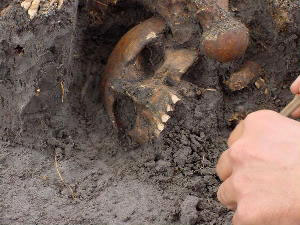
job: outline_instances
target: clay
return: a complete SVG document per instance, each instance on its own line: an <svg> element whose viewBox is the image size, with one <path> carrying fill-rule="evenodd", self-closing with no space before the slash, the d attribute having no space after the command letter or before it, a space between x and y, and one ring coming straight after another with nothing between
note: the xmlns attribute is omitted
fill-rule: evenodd
<svg viewBox="0 0 300 225"><path fill-rule="evenodd" d="M181 206L181 214L180 222L183 224L189 225L193 225L197 224L197 221L199 217L198 214L197 207L200 200L198 197L194 196L187 196L185 200L183 202Z"/></svg>

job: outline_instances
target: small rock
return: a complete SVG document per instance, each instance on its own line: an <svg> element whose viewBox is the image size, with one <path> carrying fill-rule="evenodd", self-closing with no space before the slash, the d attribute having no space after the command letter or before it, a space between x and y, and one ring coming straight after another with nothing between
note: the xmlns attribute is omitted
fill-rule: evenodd
<svg viewBox="0 0 300 225"><path fill-rule="evenodd" d="M156 171L161 172L166 172L169 167L171 166L169 162L162 160L158 160L156 163Z"/></svg>
<svg viewBox="0 0 300 225"><path fill-rule="evenodd" d="M182 225L193 225L197 223L198 221L198 215L197 206L200 200L198 197L194 196L187 196L186 198L181 205L181 212L180 221Z"/></svg>
<svg viewBox="0 0 300 225"><path fill-rule="evenodd" d="M176 165L183 166L184 166L186 162L189 155L191 154L192 150L190 147L182 147L182 149L181 149L174 154L174 162L178 164Z"/></svg>
<svg viewBox="0 0 300 225"><path fill-rule="evenodd" d="M259 89L265 86L265 80L261 78L259 78L255 83L256 88Z"/></svg>
<svg viewBox="0 0 300 225"><path fill-rule="evenodd" d="M264 92L265 95L269 95L269 93L270 93L268 88L266 88Z"/></svg>

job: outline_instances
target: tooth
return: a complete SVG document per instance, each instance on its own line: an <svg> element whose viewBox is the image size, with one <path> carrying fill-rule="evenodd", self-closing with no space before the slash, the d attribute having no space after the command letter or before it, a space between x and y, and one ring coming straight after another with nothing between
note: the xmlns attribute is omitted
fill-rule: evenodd
<svg viewBox="0 0 300 225"><path fill-rule="evenodd" d="M155 130L154 133L157 137L160 135L161 131L157 130Z"/></svg>
<svg viewBox="0 0 300 225"><path fill-rule="evenodd" d="M157 127L159 131L163 131L164 129L164 125L161 123L159 123L158 122Z"/></svg>
<svg viewBox="0 0 300 225"><path fill-rule="evenodd" d="M181 100L175 95L171 95L172 102L175 104L179 101Z"/></svg>
<svg viewBox="0 0 300 225"><path fill-rule="evenodd" d="M173 111L173 109L171 105L167 105L167 112L172 111Z"/></svg>
<svg viewBox="0 0 300 225"><path fill-rule="evenodd" d="M162 122L166 123L170 118L170 116L166 114L164 114L164 116L163 114L161 118Z"/></svg>

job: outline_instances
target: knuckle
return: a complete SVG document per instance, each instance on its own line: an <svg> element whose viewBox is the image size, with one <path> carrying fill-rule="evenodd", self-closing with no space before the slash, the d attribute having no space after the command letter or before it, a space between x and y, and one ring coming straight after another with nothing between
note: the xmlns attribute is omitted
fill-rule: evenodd
<svg viewBox="0 0 300 225"><path fill-rule="evenodd" d="M245 193L246 195L247 191L249 182L248 178L245 173L239 172L235 172L232 176L231 181L233 190L237 193L237 195L241 197L242 198Z"/></svg>

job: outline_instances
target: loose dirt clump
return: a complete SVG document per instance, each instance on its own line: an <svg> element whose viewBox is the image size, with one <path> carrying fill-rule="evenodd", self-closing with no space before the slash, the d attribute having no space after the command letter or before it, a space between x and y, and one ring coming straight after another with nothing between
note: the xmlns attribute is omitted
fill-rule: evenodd
<svg viewBox="0 0 300 225"><path fill-rule="evenodd" d="M0 224L156 224L212 224L219 225L230 224L232 213L223 208L216 199L216 191L220 183L214 169L218 157L226 148L226 138L237 122L250 112L261 109L281 110L292 97L288 87L300 73L300 5L297 1L257 0L253 1L239 0L230 1L229 12L249 29L250 42L246 54L233 62L221 63L200 53L199 58L181 79L185 84L177 90L182 99L176 103L168 121L159 137L143 145L138 144L122 130L114 129L111 121L104 109L100 83L109 56L117 43L131 28L156 15L163 15L155 0L151 6L145 1L81 1L65 0L61 10L54 9L46 14L39 14L31 21L18 0L4 2L10 5L0 3L0 8L6 7L0 18L1 35L0 40L0 185ZM240 90L231 91L226 84L232 74L237 73L249 61L257 63L261 71ZM196 23L199 33L187 33L188 39L181 39L180 28L174 26L167 33L170 37L174 32L175 43L168 42L172 46L198 49L202 28ZM160 48L150 46L141 53L150 60L143 63L154 72L151 61L160 63L162 57ZM126 107L130 101L123 101L115 107L126 108L120 112L134 114L132 109Z"/></svg>

